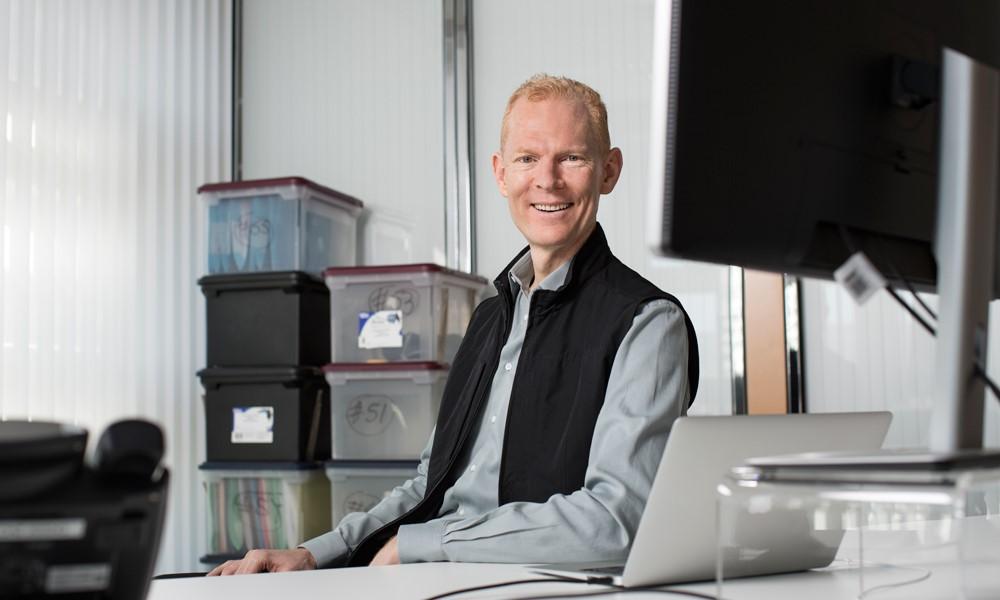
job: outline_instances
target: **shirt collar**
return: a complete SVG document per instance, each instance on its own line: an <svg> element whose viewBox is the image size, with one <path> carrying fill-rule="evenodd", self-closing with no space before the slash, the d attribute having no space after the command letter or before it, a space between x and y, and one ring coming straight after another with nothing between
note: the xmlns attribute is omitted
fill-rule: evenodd
<svg viewBox="0 0 1000 600"><path fill-rule="evenodd" d="M519 290L527 296L531 293L530 288L534 272L533 265L530 252L526 252L509 270L510 283L512 291L516 294ZM536 289L555 290L563 286L566 280L573 258L565 262L540 282Z"/></svg>

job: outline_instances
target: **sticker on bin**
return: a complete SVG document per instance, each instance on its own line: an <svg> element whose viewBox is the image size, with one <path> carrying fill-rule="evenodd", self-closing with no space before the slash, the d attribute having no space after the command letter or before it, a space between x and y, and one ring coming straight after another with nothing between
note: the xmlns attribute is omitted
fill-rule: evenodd
<svg viewBox="0 0 1000 600"><path fill-rule="evenodd" d="M231 433L231 443L263 443L268 444L273 443L274 409L269 406L257 406L253 407L236 407L232 408L233 416L233 425Z"/></svg>
<svg viewBox="0 0 1000 600"><path fill-rule="evenodd" d="M382 310L374 312L359 312L359 324L358 347L364 349L391 348L399 348L403 347L402 318L403 314L401 310Z"/></svg>

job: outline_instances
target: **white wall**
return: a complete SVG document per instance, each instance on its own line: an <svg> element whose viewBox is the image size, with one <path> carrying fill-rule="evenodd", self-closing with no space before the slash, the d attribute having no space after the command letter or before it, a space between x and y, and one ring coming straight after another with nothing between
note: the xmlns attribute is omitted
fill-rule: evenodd
<svg viewBox="0 0 1000 600"><path fill-rule="evenodd" d="M359 258L364 265L416 262L445 262L444 211L442 4L439 0L298 0L294 2L243 1L243 179L300 175L361 199L368 209Z"/></svg>
<svg viewBox="0 0 1000 600"><path fill-rule="evenodd" d="M510 220L506 201L497 191L489 160L499 145L500 123L508 95L523 81L538 71L575 78L597 89L607 105L612 144L623 149L625 170L614 192L602 199L598 217L607 234L612 250L624 262L681 300L694 322L701 347L701 381L694 413L730 413L732 403L729 328L728 267L653 258L645 240L645 206L648 184L649 113L650 109L653 0L610 2L603 0L511 0L474 3L474 69L477 271L491 278L526 244Z"/></svg>

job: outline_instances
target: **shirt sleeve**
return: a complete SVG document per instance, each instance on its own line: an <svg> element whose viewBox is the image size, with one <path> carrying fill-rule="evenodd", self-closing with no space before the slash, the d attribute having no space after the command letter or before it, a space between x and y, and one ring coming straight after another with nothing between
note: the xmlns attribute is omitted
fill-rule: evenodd
<svg viewBox="0 0 1000 600"><path fill-rule="evenodd" d="M416 476L391 490L379 503L367 512L350 513L344 517L334 530L302 543L298 547L308 549L320 567L332 567L344 564L350 552L368 535L380 527L409 511L421 501L425 493L427 472L434 435L433 431L430 439L421 454Z"/></svg>
<svg viewBox="0 0 1000 600"><path fill-rule="evenodd" d="M401 562L439 561L537 563L600 561L624 561L630 547L674 420L685 413L690 395L687 375L688 341L683 312L677 305L665 299L648 302L636 317L620 345L611 370L604 404L596 421L584 486L571 494L555 494L544 503L512 502L474 518L456 519L452 516L400 527L397 537Z"/></svg>

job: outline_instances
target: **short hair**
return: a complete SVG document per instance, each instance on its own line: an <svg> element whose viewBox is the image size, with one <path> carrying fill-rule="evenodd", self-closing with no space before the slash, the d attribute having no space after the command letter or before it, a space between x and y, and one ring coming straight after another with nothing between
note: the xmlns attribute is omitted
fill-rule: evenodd
<svg viewBox="0 0 1000 600"><path fill-rule="evenodd" d="M557 98L580 101L588 112L591 132L595 137L601 150L608 152L611 148L606 107L597 91L583 83L569 78L540 73L533 76L520 85L512 94L508 100L501 124L500 145L502 151L506 141L508 124L513 106L521 98L534 102Z"/></svg>

